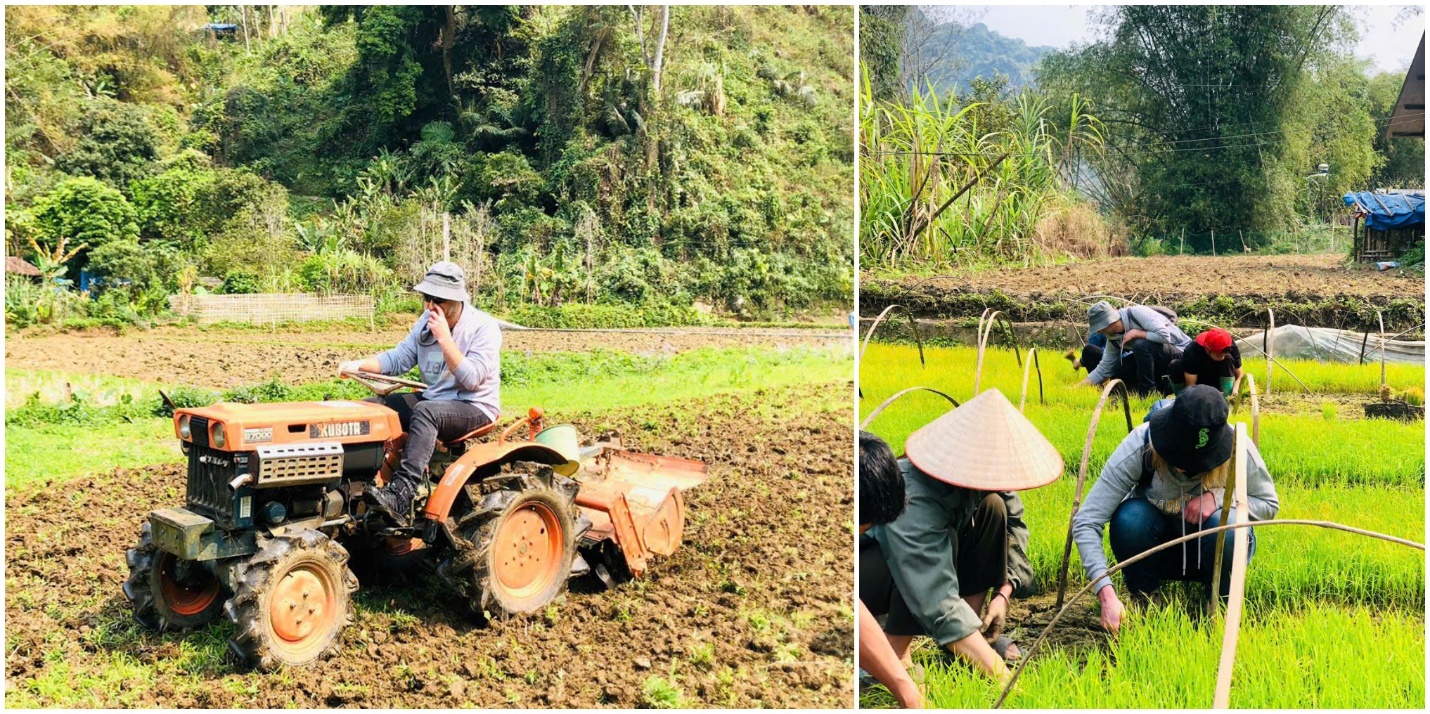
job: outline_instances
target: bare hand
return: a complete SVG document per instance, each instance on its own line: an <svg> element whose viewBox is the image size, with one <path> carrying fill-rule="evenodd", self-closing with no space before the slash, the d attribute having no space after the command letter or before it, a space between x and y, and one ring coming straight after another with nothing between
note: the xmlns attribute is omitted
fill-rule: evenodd
<svg viewBox="0 0 1430 714"><path fill-rule="evenodd" d="M1128 329L1123 336L1124 343L1139 339L1144 339L1147 337L1147 333L1143 330L1135 329Z"/></svg>
<svg viewBox="0 0 1430 714"><path fill-rule="evenodd" d="M990 643L997 640L1005 625L1008 606L1007 597L995 595L988 605L983 619L981 632Z"/></svg>
<svg viewBox="0 0 1430 714"><path fill-rule="evenodd" d="M445 314L441 310L434 307L428 314L428 325L431 332L436 341L440 344L444 344L451 340L451 334Z"/></svg>
<svg viewBox="0 0 1430 714"><path fill-rule="evenodd" d="M1217 507L1215 496L1210 492L1204 492L1199 496L1188 501L1183 508L1183 517L1189 524L1201 524L1215 512Z"/></svg>
<svg viewBox="0 0 1430 714"><path fill-rule="evenodd" d="M1101 603L1101 626L1110 633L1118 632L1122 623L1125 619L1126 609L1117 597L1111 586L1106 586L1103 591L1099 592L1099 599Z"/></svg>

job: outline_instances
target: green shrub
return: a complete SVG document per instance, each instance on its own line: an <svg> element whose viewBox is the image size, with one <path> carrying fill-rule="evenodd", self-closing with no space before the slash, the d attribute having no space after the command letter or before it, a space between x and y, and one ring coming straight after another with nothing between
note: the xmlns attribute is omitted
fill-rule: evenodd
<svg viewBox="0 0 1430 714"><path fill-rule="evenodd" d="M259 284L257 276L250 271L234 270L226 274L222 285L218 291L223 294L254 294L259 292Z"/></svg>
<svg viewBox="0 0 1430 714"><path fill-rule="evenodd" d="M152 413L156 416L165 417L172 417L176 408L197 408L209 406L217 401L220 395L215 392L201 388L181 385L166 391L173 404L172 408L161 397Z"/></svg>
<svg viewBox="0 0 1430 714"><path fill-rule="evenodd" d="M507 320L523 326L537 328L629 328L708 325L715 324L715 320L693 308L670 305L651 305L643 306L566 304L559 307L520 306L504 314Z"/></svg>
<svg viewBox="0 0 1430 714"><path fill-rule="evenodd" d="M127 199L118 191L91 177L81 177L63 181L56 185L53 190L36 200L33 210L35 221L42 243L55 246L62 238L68 238L70 250L86 243L92 252L113 241L136 241L139 236L139 226L136 212ZM86 260L82 254L75 262L82 266Z"/></svg>
<svg viewBox="0 0 1430 714"><path fill-rule="evenodd" d="M158 132L149 120L145 108L137 104L106 99L93 100L80 120L79 139L71 150L59 156L55 163L57 169L69 174L95 177L116 186L128 188L131 182L144 176L150 164L158 157L161 140Z"/></svg>

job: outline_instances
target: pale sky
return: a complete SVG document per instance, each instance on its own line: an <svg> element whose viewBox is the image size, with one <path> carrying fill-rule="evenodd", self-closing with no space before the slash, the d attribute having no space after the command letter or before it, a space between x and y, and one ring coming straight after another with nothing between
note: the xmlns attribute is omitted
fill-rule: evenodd
<svg viewBox="0 0 1430 714"><path fill-rule="evenodd" d="M983 15L981 21L991 29L1005 36L1020 38L1030 45L1046 45L1063 49L1075 42L1084 43L1090 42L1096 29L1089 14L1098 6L1080 5L1006 5L969 7L964 10ZM1361 37L1354 54L1371 58L1377 71L1402 71L1413 58L1421 36L1425 30L1425 16L1408 17L1397 25L1395 20L1403 5L1361 5L1352 7Z"/></svg>

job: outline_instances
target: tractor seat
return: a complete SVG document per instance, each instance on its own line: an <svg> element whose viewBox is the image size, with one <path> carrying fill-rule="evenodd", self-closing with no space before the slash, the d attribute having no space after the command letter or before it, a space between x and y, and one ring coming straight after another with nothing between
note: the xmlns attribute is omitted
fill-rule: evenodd
<svg viewBox="0 0 1430 714"><path fill-rule="evenodd" d="M466 444L470 441L485 435L492 431L495 427L496 423L492 422L471 431L455 439L440 442L440 446L443 450L454 453L461 453L465 451Z"/></svg>

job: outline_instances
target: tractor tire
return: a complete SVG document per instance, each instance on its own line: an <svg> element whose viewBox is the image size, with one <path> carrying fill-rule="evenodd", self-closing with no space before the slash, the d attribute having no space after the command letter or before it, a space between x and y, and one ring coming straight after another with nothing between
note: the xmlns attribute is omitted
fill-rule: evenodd
<svg viewBox="0 0 1430 714"><path fill-rule="evenodd" d="M234 584L234 596L223 609L236 631L229 641L230 648L241 661L262 671L274 671L284 666L306 665L337 652L343 630L352 620L351 594L357 590L358 582L348 566L349 555L345 548L318 531L304 529L272 537L260 537L259 548L255 554L233 564L230 579Z"/></svg>
<svg viewBox="0 0 1430 714"><path fill-rule="evenodd" d="M142 525L140 541L135 548L126 551L126 560L131 572L121 589L132 605L135 619L144 627L157 631L186 631L207 625L218 617L229 594L218 577L198 563L181 560L172 554L158 549L153 543L150 523L146 522Z"/></svg>
<svg viewBox="0 0 1430 714"><path fill-rule="evenodd" d="M487 619L498 619L538 612L562 594L567 587L579 537L575 501L577 482L555 474L549 466L527 462L504 465L502 472L479 483L467 485L460 513L455 513L457 541L450 557L440 564L438 572L463 594L475 614Z"/></svg>

